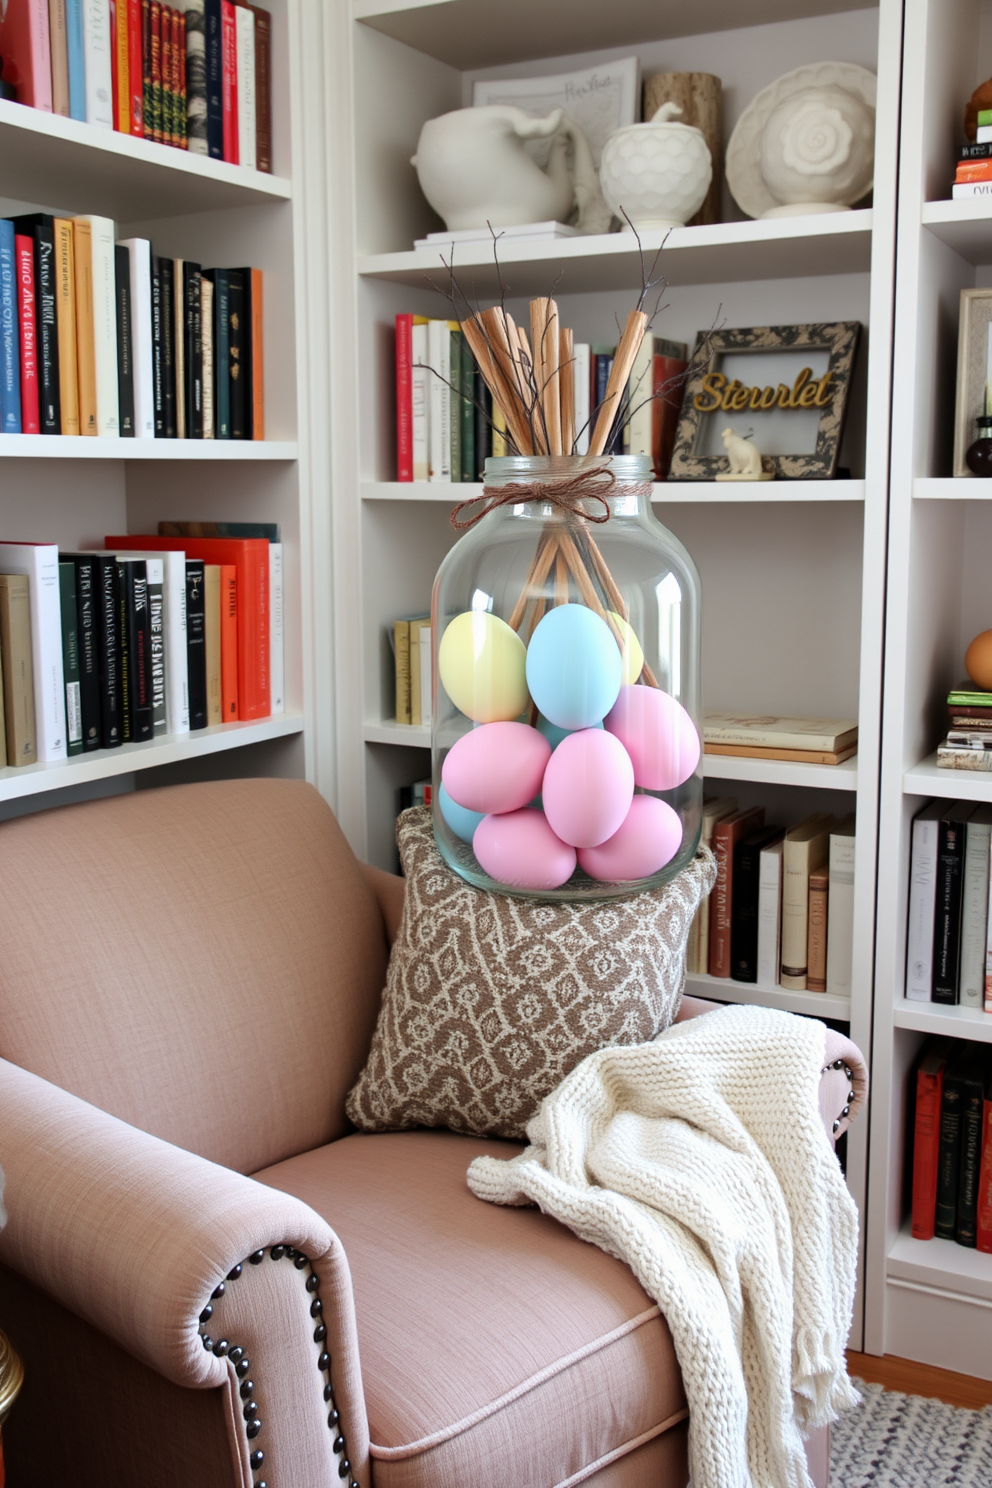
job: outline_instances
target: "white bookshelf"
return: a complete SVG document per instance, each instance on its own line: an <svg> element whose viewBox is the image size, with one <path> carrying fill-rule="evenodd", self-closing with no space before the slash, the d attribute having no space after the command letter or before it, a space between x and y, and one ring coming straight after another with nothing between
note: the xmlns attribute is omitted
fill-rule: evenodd
<svg viewBox="0 0 992 1488"><path fill-rule="evenodd" d="M12 459L106 460L211 461L296 461L298 453L297 442L289 440L234 441L90 437L0 434L0 457Z"/></svg>
<svg viewBox="0 0 992 1488"><path fill-rule="evenodd" d="M934 751L947 728L946 693L963 673L963 656L970 636L992 623L987 579L992 548L992 488L986 480L951 477L959 291L992 283L992 215L986 202L949 200L965 102L992 65L992 7L987 0L907 0L902 99L895 332L883 739L879 835L881 863L877 905L877 935L865 1348L874 1353L891 1353L992 1379L992 1259L946 1241L915 1242L908 1232L909 1204L905 1173L913 1064L926 1037L936 1035L992 1042L992 1017L977 1010L908 1001L905 997L906 917L912 818L930 798L992 802L992 775L937 769Z"/></svg>
<svg viewBox="0 0 992 1488"><path fill-rule="evenodd" d="M728 483L679 481L673 480L655 484L652 499L653 505L717 502L723 505L769 503L842 501L857 502L865 500L865 481L853 480L801 480L763 483L761 497L757 498L743 486L728 490ZM361 484L362 501L431 501L451 505L482 495L482 483L369 481Z"/></svg>

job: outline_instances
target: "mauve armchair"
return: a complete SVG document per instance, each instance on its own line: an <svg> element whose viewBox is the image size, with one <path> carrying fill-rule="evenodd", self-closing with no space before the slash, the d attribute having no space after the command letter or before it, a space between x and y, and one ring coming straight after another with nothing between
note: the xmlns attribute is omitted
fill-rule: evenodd
<svg viewBox="0 0 992 1488"><path fill-rule="evenodd" d="M319 794L299 781L251 780L174 787L44 812L0 825L0 1150L10 1222L0 1235L0 1323L26 1364L25 1388L3 1434L11 1487L290 1488L567 1488L686 1488L686 1405L668 1326L627 1269L533 1209L494 1209L471 1196L464 1175L473 1155L517 1148L436 1131L377 1136L350 1134L342 1103L367 1055L403 882L359 865ZM820 1101L829 1127L854 1115L844 1065L857 1051L831 1033ZM825 1432L809 1448L817 1484L826 1487ZM687 999L682 1017L707 1011Z"/></svg>

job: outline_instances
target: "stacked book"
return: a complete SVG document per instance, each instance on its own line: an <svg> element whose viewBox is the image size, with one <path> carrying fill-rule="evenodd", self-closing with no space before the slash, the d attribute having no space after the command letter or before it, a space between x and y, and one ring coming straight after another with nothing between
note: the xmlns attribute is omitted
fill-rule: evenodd
<svg viewBox="0 0 992 1488"><path fill-rule="evenodd" d="M272 168L271 107L271 18L268 11L240 0L179 0L171 7L157 0L7 0L0 8L0 56L4 61L0 96L41 110L270 173Z"/></svg>
<svg viewBox="0 0 992 1488"><path fill-rule="evenodd" d="M190 260L155 255L148 239L134 238L115 243L114 222L98 215L69 218L32 214L0 221L0 433L154 438L264 439L263 310L261 270L206 268Z"/></svg>
<svg viewBox="0 0 992 1488"><path fill-rule="evenodd" d="M704 753L709 754L830 765L840 764L856 753L858 732L857 720L847 719L778 717L771 715L742 716L719 713L707 713L704 720Z"/></svg>
<svg viewBox="0 0 992 1488"><path fill-rule="evenodd" d="M953 199L992 195L992 109L978 112L975 142L964 145L960 151L952 192Z"/></svg>
<svg viewBox="0 0 992 1488"><path fill-rule="evenodd" d="M937 764L939 768L959 769L975 771L992 770L992 693L978 689L970 681L949 692L947 702L950 728L946 737L937 750Z"/></svg>
<svg viewBox="0 0 992 1488"><path fill-rule="evenodd" d="M938 1038L926 1040L915 1070L915 1103L911 1114L912 1170L912 1237L919 1240L942 1238L992 1254L992 1046L961 1040Z"/></svg>
<svg viewBox="0 0 992 1488"><path fill-rule="evenodd" d="M63 761L73 755L283 712L282 549L275 526L262 535L254 524L238 535L195 536L181 530L196 524L176 523L170 535L108 537L104 551L65 553L52 544L0 543L0 661L2 710L0 763L12 768Z"/></svg>
<svg viewBox="0 0 992 1488"><path fill-rule="evenodd" d="M390 638L394 654L395 694L395 719L397 723L416 726L429 725L431 721L431 696L432 668L430 615L400 618L394 622Z"/></svg>
<svg viewBox="0 0 992 1488"><path fill-rule="evenodd" d="M398 481L475 482L483 480L486 458L512 454L500 408L495 408L457 321L435 320L409 314L396 315L395 372ZM678 423L688 356L686 345L646 335L630 375L620 437L611 452L650 455L656 480L667 479ZM571 349L575 372L575 454L588 453L590 428L605 396L616 347L581 343Z"/></svg>
<svg viewBox="0 0 992 1488"><path fill-rule="evenodd" d="M705 799L701 840L713 849L717 867L717 880L709 899L701 906L691 927L687 953L687 972L796 991L824 992L843 997L850 997L853 954L855 827L853 816L839 821L821 812L790 829L764 823L764 807L739 809L735 797Z"/></svg>
<svg viewBox="0 0 992 1488"><path fill-rule="evenodd" d="M992 944L990 940L990 853L992 849L992 807L966 802L935 801L923 809L913 820L907 933L906 996L909 1000L967 1006L992 1012Z"/></svg>

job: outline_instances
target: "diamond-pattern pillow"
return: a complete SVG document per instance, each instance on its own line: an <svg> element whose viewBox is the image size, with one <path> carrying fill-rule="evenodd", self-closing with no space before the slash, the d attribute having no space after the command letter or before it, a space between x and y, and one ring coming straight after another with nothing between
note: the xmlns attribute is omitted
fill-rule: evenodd
<svg viewBox="0 0 992 1488"><path fill-rule="evenodd" d="M435 844L429 809L420 806L400 815L397 832L406 883L404 907L368 1061L345 1106L355 1127L366 1132L440 1126L477 1135L522 1138L542 1099L587 1055L602 1047L648 1042L675 1019L684 989L686 940L696 908L715 883L712 853L702 846L686 870L662 888L600 903L548 903L498 895L470 886L444 863Z"/></svg>

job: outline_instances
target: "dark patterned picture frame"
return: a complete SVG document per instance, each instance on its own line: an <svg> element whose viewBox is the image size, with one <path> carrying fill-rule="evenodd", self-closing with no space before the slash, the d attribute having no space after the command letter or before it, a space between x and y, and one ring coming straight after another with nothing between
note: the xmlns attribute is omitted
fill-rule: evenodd
<svg viewBox="0 0 992 1488"><path fill-rule="evenodd" d="M835 474L852 373L861 327L858 321L712 330L698 333L687 380L669 476L670 480L712 481L729 470L728 457L696 454L707 419L716 416L725 419L736 416L721 409L702 411L695 407L695 397L703 392L703 378L717 370L721 357L738 352L796 352L798 372L803 352L827 350L834 395L829 406L822 410L813 454L774 454L762 452L762 468L778 479L831 479Z"/></svg>

